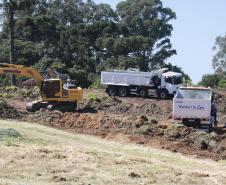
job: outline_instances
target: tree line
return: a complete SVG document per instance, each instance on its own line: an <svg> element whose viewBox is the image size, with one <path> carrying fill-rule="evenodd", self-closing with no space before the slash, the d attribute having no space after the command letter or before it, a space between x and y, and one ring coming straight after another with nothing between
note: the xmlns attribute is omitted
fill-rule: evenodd
<svg viewBox="0 0 226 185"><path fill-rule="evenodd" d="M171 24L172 20L176 19L176 14L169 8L163 6L161 0L128 0L118 3L114 11L109 4L97 4L93 1L89 0L85 2L81 0L3 0L0 4L2 19L2 28L0 34L0 62L10 63L10 30L12 25L9 24L10 10L14 13L14 20L13 24L14 28L13 37L15 46L13 50L16 64L20 64L28 66L33 66L43 71L52 66L62 73L67 73L74 80L76 84L86 87L95 82L102 70L113 69L117 69L138 68L143 71L146 71L160 67L168 67L178 72L182 72L181 68L165 63L165 60L175 54L176 50L172 48L170 38L173 28ZM186 74L186 79L190 79Z"/></svg>

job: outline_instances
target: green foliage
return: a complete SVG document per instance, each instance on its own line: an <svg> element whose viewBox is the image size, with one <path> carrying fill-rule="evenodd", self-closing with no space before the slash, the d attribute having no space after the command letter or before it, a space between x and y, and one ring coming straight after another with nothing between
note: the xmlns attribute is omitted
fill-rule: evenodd
<svg viewBox="0 0 226 185"><path fill-rule="evenodd" d="M151 125L143 125L135 131L136 134L143 135L149 135L152 130L150 126Z"/></svg>
<svg viewBox="0 0 226 185"><path fill-rule="evenodd" d="M86 99L88 99L90 101L99 101L99 98L97 94L90 92L89 92L86 97Z"/></svg>
<svg viewBox="0 0 226 185"><path fill-rule="evenodd" d="M22 139L22 135L17 131L15 129L9 128L7 129L0 129L0 140L2 140L6 146L15 146L15 139Z"/></svg>
<svg viewBox="0 0 226 185"><path fill-rule="evenodd" d="M172 10L163 6L161 0L128 0L120 2L115 11L107 4L96 4L92 1L88 2L81 2L73 0L61 1L33 0L29 1L25 0L16 1L12 0L12 5L16 13L15 18L15 46L17 63L29 66L33 66L42 71L46 71L48 67L53 66L61 73L67 73L76 84L83 87L94 86L99 86L99 82L96 77L102 70L115 68L120 69L126 69L130 67L137 67L141 70L146 71L157 66L164 66L164 60L176 53L169 40L173 29L170 21L177 17ZM8 23L4 18L2 29L0 33L0 62L9 62L9 50ZM3 1L2 11L7 11L4 9L6 1Z"/></svg>
<svg viewBox="0 0 226 185"><path fill-rule="evenodd" d="M93 80L88 77L92 74L87 74L89 73L85 70L81 69L76 70L76 68L70 68L69 70L68 68L69 76L73 77L72 78L73 80L74 78L73 83L77 85L77 86L86 87L86 86L91 84L91 80Z"/></svg>
<svg viewBox="0 0 226 185"><path fill-rule="evenodd" d="M223 78L219 81L218 88L218 89L222 90L226 90L226 76L223 77L225 78Z"/></svg>
<svg viewBox="0 0 226 185"><path fill-rule="evenodd" d="M226 90L226 73L217 74L217 73L215 74L209 74L205 75L202 77L202 81L201 82L200 81L198 85L201 85L202 86L214 88L220 90Z"/></svg>
<svg viewBox="0 0 226 185"><path fill-rule="evenodd" d="M35 86L33 89L29 89L23 88L24 89L19 89L15 95L16 97L27 98L32 99L36 99L40 97L40 90L39 88Z"/></svg>
<svg viewBox="0 0 226 185"><path fill-rule="evenodd" d="M183 79L184 86L189 87L187 86L192 86L193 84L192 85L192 80L191 79L187 79L185 76Z"/></svg>
<svg viewBox="0 0 226 185"><path fill-rule="evenodd" d="M203 75L201 82L200 81L198 85L204 86L204 87L219 88L219 82L226 77L225 76L224 74L206 74L208 75Z"/></svg>
<svg viewBox="0 0 226 185"><path fill-rule="evenodd" d="M92 85L91 83L90 88L92 88L97 89L102 88L100 76L94 76L92 81Z"/></svg>
<svg viewBox="0 0 226 185"><path fill-rule="evenodd" d="M28 99L32 99L30 100L36 99L40 97L40 89L37 87L32 88L34 89L28 89L24 88L20 89L18 87L12 86L4 86L0 88L0 97L11 98Z"/></svg>

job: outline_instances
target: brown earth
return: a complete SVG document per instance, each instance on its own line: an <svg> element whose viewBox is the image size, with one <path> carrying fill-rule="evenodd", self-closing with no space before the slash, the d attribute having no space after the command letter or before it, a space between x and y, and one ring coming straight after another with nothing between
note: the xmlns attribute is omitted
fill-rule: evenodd
<svg viewBox="0 0 226 185"><path fill-rule="evenodd" d="M5 101L2 109L9 111L8 106L12 112L10 112L8 116L4 118L22 119L26 121L38 123L71 131L75 131L81 133L96 135L109 139L113 139L119 141L124 141L154 146L154 147L167 149L175 152L179 152L190 155L196 155L199 157L203 157L215 159L215 160L226 159L226 131L220 127L216 129L214 133L208 133L184 126L180 124L173 123L171 119L172 109L172 101L170 100L161 101L154 99L145 99L133 97L127 98L113 98L102 95L92 99L84 99L79 105L78 111L74 113L64 113L57 111L50 112L44 109L32 114L21 114L20 112L24 112L25 102L14 100L9 100L10 107ZM224 116L226 112L224 96L220 94L217 98L220 123L224 123ZM20 110L19 113L15 110ZM2 117L2 111L0 114Z"/></svg>
<svg viewBox="0 0 226 185"><path fill-rule="evenodd" d="M0 114L1 118L10 119L15 119L19 118L17 119L21 118L22 115L21 114L16 108L11 105L8 104L7 101L3 100L5 99L0 99Z"/></svg>

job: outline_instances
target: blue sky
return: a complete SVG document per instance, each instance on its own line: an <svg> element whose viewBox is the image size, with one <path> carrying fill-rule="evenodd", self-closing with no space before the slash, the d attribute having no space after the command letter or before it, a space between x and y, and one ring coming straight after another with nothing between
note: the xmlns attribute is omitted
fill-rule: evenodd
<svg viewBox="0 0 226 185"><path fill-rule="evenodd" d="M174 29L172 33L172 38L171 38L173 46L177 51L177 55L171 57L168 61L181 67L192 79L195 83L201 80L202 74L213 73L212 66L212 59L215 52L211 50L214 45L215 39L218 35L222 35L226 34L226 0L216 0L218 1L210 0L163 0L164 6L170 7L175 11L177 15L177 19L172 22ZM104 3L111 4L114 9L116 5L121 0L95 0L96 3Z"/></svg>

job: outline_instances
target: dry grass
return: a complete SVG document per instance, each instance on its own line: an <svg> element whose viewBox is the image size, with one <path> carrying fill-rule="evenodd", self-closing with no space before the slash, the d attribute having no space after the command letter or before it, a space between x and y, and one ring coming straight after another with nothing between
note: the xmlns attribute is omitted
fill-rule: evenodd
<svg viewBox="0 0 226 185"><path fill-rule="evenodd" d="M23 139L11 138L10 141L0 141L0 185L10 184L14 185L38 185L43 184L48 185L52 184L67 185L74 184L83 185L94 184L98 185L115 184L126 184L130 185L135 184L162 184L166 185L177 184L222 184L226 184L226 165L225 161L220 162L216 162L209 160L200 160L192 157L188 157L162 150L139 146L135 145L112 142L89 136L70 133L34 124L10 121L0 121L0 128L13 128L22 134Z"/></svg>

